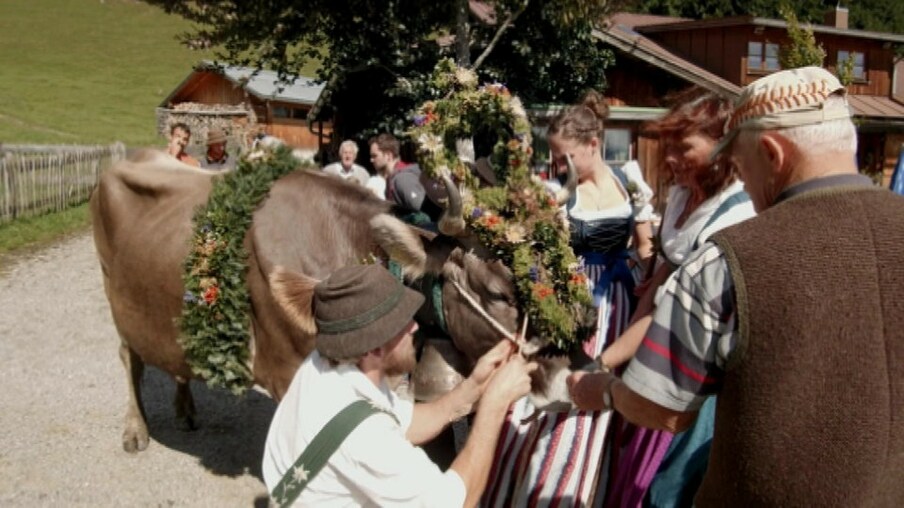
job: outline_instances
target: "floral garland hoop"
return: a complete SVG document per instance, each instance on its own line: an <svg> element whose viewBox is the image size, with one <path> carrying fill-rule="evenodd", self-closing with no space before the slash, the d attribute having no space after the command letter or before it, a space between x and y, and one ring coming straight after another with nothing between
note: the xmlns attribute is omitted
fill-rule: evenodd
<svg viewBox="0 0 904 508"><path fill-rule="evenodd" d="M594 314L587 279L570 245L566 222L554 198L542 183L531 174L531 126L522 103L504 85L497 83L478 86L476 73L457 67L451 59L443 59L436 65L431 85L440 92L440 98L425 102L413 114L413 126L407 134L418 144L419 163L428 176L452 175L467 192L463 192L463 213L465 221L483 245L500 258L513 271L519 307L529 316L534 332L564 351L582 340L592 331ZM476 135L496 137L490 161L500 186L481 188L471 169L458 155L456 148L458 142Z"/></svg>
<svg viewBox="0 0 904 508"><path fill-rule="evenodd" d="M207 202L194 211L191 250L184 262L182 278L184 283L183 308L178 324L181 330L179 341L185 352L186 360L194 373L207 381L207 385L225 388L239 396L254 382L248 363L249 351L251 302L246 280L248 254L243 244L255 210L267 195L272 185L277 179L299 167L299 162L284 145L273 150L261 149L240 160L235 170L215 179Z"/></svg>

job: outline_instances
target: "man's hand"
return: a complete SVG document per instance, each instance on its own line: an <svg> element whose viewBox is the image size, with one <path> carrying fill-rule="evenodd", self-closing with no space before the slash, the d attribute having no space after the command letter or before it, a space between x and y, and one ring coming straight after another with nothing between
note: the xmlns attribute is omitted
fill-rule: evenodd
<svg viewBox="0 0 904 508"><path fill-rule="evenodd" d="M503 339L481 357L475 366L469 378L479 389L482 394L486 388L486 385L493 374L511 355L514 351L515 347L511 341Z"/></svg>
<svg viewBox="0 0 904 508"><path fill-rule="evenodd" d="M603 410L608 409L605 404L603 396L609 383L612 382L613 375L609 373L599 372L576 371L569 375L566 381L571 399L578 408L582 410Z"/></svg>
<svg viewBox="0 0 904 508"><path fill-rule="evenodd" d="M539 366L534 362L528 363L521 355L514 355L496 371L489 381L480 403L482 406L490 404L506 408L514 402L530 392L531 386L530 373L536 370Z"/></svg>
<svg viewBox="0 0 904 508"><path fill-rule="evenodd" d="M167 146L167 151L170 155L175 157L179 155L183 150L184 146L179 138L172 136Z"/></svg>

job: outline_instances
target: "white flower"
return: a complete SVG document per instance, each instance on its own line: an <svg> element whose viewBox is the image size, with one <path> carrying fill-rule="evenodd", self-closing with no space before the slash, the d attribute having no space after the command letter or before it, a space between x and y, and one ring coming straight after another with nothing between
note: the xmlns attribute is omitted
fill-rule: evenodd
<svg viewBox="0 0 904 508"><path fill-rule="evenodd" d="M457 82L461 85L465 87L471 87L476 86L478 80L477 76L475 72L469 69L461 67L458 67L455 72L455 78Z"/></svg>
<svg viewBox="0 0 904 508"><path fill-rule="evenodd" d="M424 133L419 136L418 140L421 150L434 154L439 152L443 147L443 142L441 137L435 134Z"/></svg>
<svg viewBox="0 0 904 508"><path fill-rule="evenodd" d="M527 231L526 228L521 224L512 224L506 229L505 234L506 240L512 243L520 243L526 240Z"/></svg>
<svg viewBox="0 0 904 508"><path fill-rule="evenodd" d="M293 469L293 479L297 482L301 483L302 482L306 482L308 479L309 471L305 470L303 463Z"/></svg>
<svg viewBox="0 0 904 508"><path fill-rule="evenodd" d="M513 97L509 103L509 106L513 115L520 118L526 118L527 114L522 102L519 97Z"/></svg>

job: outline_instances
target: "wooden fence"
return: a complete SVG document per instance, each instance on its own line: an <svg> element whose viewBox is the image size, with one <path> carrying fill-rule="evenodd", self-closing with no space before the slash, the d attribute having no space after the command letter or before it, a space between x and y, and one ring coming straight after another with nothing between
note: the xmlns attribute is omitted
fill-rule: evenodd
<svg viewBox="0 0 904 508"><path fill-rule="evenodd" d="M113 164L125 157L126 149L121 142L106 146L40 145L0 145L0 224L19 218L34 216L62 210L87 201L101 174Z"/></svg>

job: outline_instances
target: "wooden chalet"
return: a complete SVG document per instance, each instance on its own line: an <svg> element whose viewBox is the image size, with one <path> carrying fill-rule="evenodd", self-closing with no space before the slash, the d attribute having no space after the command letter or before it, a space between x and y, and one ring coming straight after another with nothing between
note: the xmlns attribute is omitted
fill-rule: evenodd
<svg viewBox="0 0 904 508"><path fill-rule="evenodd" d="M594 32L595 39L615 50L616 63L607 73L608 87L605 92L613 106L610 121L607 125L606 158L618 153L638 160L653 185L656 181L654 168L659 164L658 141L643 137L642 123L654 110L664 112L663 97L694 84L732 98L737 96L741 88L762 76L780 69L778 48L790 42L785 21L747 16L698 20L620 13L612 16L606 27ZM887 185L904 139L904 63L895 61L894 46L904 42L904 35L891 34L848 29L846 9L836 8L826 14L826 25L811 25L816 41L826 50L825 67L836 74L840 62L849 58L853 60L853 82L846 88L859 138L858 163L862 172L883 176L883 184ZM615 135L611 142L623 147L610 147L610 130ZM620 160L610 160L610 164L618 164Z"/></svg>
<svg viewBox="0 0 904 508"><path fill-rule="evenodd" d="M311 158L329 142L330 123L321 121L309 124L307 120L308 113L320 96L324 86L310 78L300 76L290 83L280 84L276 72L265 70L255 71L251 68L224 66L205 61L199 64L162 102L157 109L158 129L165 137L167 126L176 121L186 121L193 130L192 144L203 145L206 129L214 125L224 128L232 139L241 147L247 146L255 134L262 132L279 138Z"/></svg>

